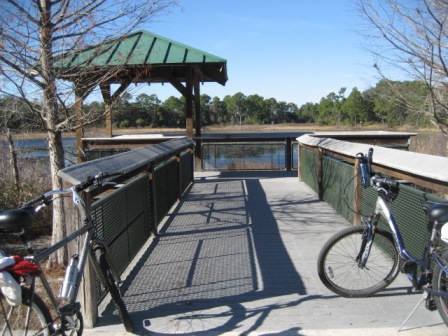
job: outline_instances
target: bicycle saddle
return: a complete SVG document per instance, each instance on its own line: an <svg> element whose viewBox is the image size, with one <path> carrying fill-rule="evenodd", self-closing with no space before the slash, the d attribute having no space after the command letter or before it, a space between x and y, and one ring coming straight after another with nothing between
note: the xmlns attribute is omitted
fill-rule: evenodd
<svg viewBox="0 0 448 336"><path fill-rule="evenodd" d="M31 227L33 219L31 212L24 209L15 209L11 210L0 211L0 230L3 231L14 232L18 232L24 228Z"/></svg>
<svg viewBox="0 0 448 336"><path fill-rule="evenodd" d="M423 202L423 207L428 216L429 221L436 222L441 222L443 223L448 222L448 203L440 203L429 201L425 201L427 202Z"/></svg>

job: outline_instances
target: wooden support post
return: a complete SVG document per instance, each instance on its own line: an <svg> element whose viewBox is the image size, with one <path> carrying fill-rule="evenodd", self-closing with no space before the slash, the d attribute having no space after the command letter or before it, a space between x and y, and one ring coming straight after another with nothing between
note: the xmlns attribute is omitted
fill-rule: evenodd
<svg viewBox="0 0 448 336"><path fill-rule="evenodd" d="M193 137L193 94L192 89L193 91L192 78L192 70L190 67L188 70L187 68L186 89L186 131L187 135L191 140Z"/></svg>
<svg viewBox="0 0 448 336"><path fill-rule="evenodd" d="M354 208L353 225L361 225L361 221L362 199L362 187L361 183L360 178L355 178L354 181L354 202L353 206ZM354 175L355 177L360 176L359 165L359 158L355 158L354 167Z"/></svg>
<svg viewBox="0 0 448 336"><path fill-rule="evenodd" d="M111 89L110 85L101 85L100 87L103 98L105 105L105 133L106 137L112 138L112 106Z"/></svg>
<svg viewBox="0 0 448 336"><path fill-rule="evenodd" d="M156 193L155 191L156 185L154 177L154 166L152 163L147 172L147 176L149 180L150 190L149 201L150 199L150 211L151 219L150 217L151 225L151 232L155 237L158 233L157 212L156 201Z"/></svg>
<svg viewBox="0 0 448 336"><path fill-rule="evenodd" d="M285 163L286 169L287 171L291 171L292 167L292 142L291 138L286 138L286 144Z"/></svg>
<svg viewBox="0 0 448 336"><path fill-rule="evenodd" d="M319 199L319 200L323 200L323 156L324 158L323 152L321 148L319 148L318 155L317 177L317 191Z"/></svg>
<svg viewBox="0 0 448 336"><path fill-rule="evenodd" d="M299 182L301 182L303 181L302 174L302 170L301 157L302 147L299 141L298 146L298 176Z"/></svg>
<svg viewBox="0 0 448 336"><path fill-rule="evenodd" d="M202 168L202 145L201 132L202 127L201 112L200 95L200 91L199 80L197 75L194 71L193 76L194 99L195 117L195 133L196 131L195 137L196 141L195 152L195 165L196 171L200 171Z"/></svg>

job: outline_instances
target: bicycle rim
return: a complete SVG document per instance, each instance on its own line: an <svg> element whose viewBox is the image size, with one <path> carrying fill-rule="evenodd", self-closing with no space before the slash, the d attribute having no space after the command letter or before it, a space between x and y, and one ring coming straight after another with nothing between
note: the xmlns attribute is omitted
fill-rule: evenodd
<svg viewBox="0 0 448 336"><path fill-rule="evenodd" d="M22 304L15 306L10 306L6 301L4 297L0 294L0 311L1 335L12 335L43 336L47 336L51 334L49 329L52 323L51 316L48 309L40 298L35 293L32 302L29 300L31 292L26 288L22 288Z"/></svg>
<svg viewBox="0 0 448 336"><path fill-rule="evenodd" d="M124 326L127 332L133 332L133 326L132 321L130 317L124 302L121 296L120 291L116 284L111 271L104 251L100 248L95 251L95 257L99 266L100 276L102 276L103 280L106 285L113 300L117 309Z"/></svg>
<svg viewBox="0 0 448 336"><path fill-rule="evenodd" d="M438 292L448 293L448 275L443 272L439 265L436 265L434 269L433 280L432 285L434 290ZM448 299L443 298L438 296L434 296L435 303L440 315L444 321L447 326L448 324ZM444 254L443 258L448 261L448 254Z"/></svg>
<svg viewBox="0 0 448 336"><path fill-rule="evenodd" d="M394 280L398 273L398 256L393 239L389 233L381 230L377 230L370 252L366 266L362 268L358 267L358 262L356 259L359 253L362 241L362 235L364 231L364 227L350 227L334 235L323 247L318 259L318 271L320 279L327 288L339 295L346 297L363 297L371 295L385 288Z"/></svg>

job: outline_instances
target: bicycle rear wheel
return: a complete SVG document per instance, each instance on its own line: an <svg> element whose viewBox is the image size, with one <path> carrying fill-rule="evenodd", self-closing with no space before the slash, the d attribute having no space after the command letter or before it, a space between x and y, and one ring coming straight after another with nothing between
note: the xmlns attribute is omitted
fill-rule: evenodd
<svg viewBox="0 0 448 336"><path fill-rule="evenodd" d="M365 226L355 226L342 230L329 239L322 248L318 258L317 268L320 279L325 286L332 291L337 294L344 297L365 297L373 294L385 288L395 279L398 274L399 270L398 254L392 236L389 232L377 229L366 266L361 269L358 265L357 257L360 251Z"/></svg>
<svg viewBox="0 0 448 336"><path fill-rule="evenodd" d="M27 287L22 287L22 304L17 306L10 306L2 294L0 292L0 311L1 335L8 335L47 336L52 333L52 320L50 312L40 297L34 293L32 302L31 299L31 292ZM29 319L27 323L28 311L29 313Z"/></svg>
<svg viewBox="0 0 448 336"><path fill-rule="evenodd" d="M105 255L106 252L101 248L96 248L94 254L99 267L99 272L98 276L101 276L103 280L102 282L106 285L106 289L109 291L117 309L121 319L127 332L132 332L133 328L132 321L130 317L124 302L121 296L119 288L118 288L110 268L109 264Z"/></svg>
<svg viewBox="0 0 448 336"><path fill-rule="evenodd" d="M438 292L448 293L448 276L441 268L437 263L434 268L432 284L433 289ZM434 295L434 299L439 313L444 321L447 326L448 324L448 299L443 298L439 296ZM443 255L443 259L447 261L448 266L448 251Z"/></svg>

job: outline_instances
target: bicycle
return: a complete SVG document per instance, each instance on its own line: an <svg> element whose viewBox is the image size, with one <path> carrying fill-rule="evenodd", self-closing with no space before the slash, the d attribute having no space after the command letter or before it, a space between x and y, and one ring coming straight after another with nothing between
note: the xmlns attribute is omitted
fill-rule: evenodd
<svg viewBox="0 0 448 336"><path fill-rule="evenodd" d="M399 182L374 172L371 169L373 149L369 149L368 155L358 153L361 184L363 188L372 187L378 193L375 209L368 219L362 218L362 225L350 227L342 230L331 237L323 246L318 257L317 264L319 278L326 287L333 292L343 297L356 298L370 296L384 289L392 283L400 272L407 274L415 290L424 292L422 299L403 323L401 328L415 311L422 301L426 301L426 308L432 311L438 310L444 322L448 325L448 252L444 252L443 242L448 242L448 217L448 203L439 203L426 200L422 200L422 206L428 217L428 224L431 229L431 237L425 249L423 259L418 259L411 255L405 247L401 234L391 210L391 205L399 193ZM390 231L377 227L382 214L388 224Z"/></svg>
<svg viewBox="0 0 448 336"><path fill-rule="evenodd" d="M65 190L52 190L26 203L19 209L8 210L0 212L0 233L12 233L18 236L24 245L29 255L22 258L15 257L22 265L22 269L14 264L6 269L16 282L20 284L21 294L18 304L14 304L6 295L8 288L0 288L1 307L0 320L2 324L1 335L82 335L83 329L83 318L81 312L81 304L76 301L78 291L87 261L89 259L103 287L108 290L116 306L126 331L132 332L132 322L119 291L120 278L113 265L106 243L95 236L94 219L84 203L80 193L93 186L98 187L107 187L107 178L121 175L121 173L101 173L92 177L88 177L86 181ZM73 203L84 217L83 226L54 245L36 254L29 241L27 229L32 226L33 216L43 208L53 202L55 197L71 194ZM69 264L65 271L65 277L58 296L60 305L50 286L48 279L42 271L41 263L53 253L75 239L84 235L84 240L80 253L72 256ZM48 307L36 292L36 279L40 279L43 289L56 313L52 315Z"/></svg>

